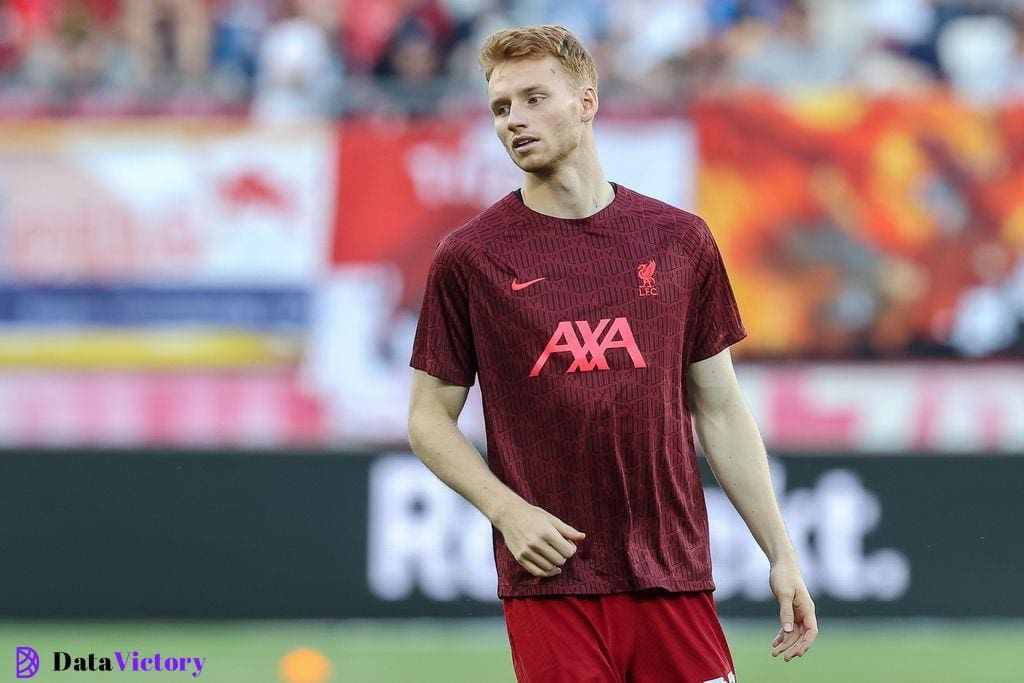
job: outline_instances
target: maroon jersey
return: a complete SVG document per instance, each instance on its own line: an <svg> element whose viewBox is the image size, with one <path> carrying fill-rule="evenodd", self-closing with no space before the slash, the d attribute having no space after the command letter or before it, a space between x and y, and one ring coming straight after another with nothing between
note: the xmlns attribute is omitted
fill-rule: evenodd
<svg viewBox="0 0 1024 683"><path fill-rule="evenodd" d="M560 576L536 578L518 564L495 529L494 546L501 597L555 594L604 594L659 587L674 591L713 590L706 512L686 398L686 366L712 356L746 336L720 254L706 223L697 216L617 185L615 198L604 210L582 220L554 218L532 211L514 191L439 242L429 274L409 365L448 382L470 387L479 376L487 438L486 459L496 476L525 499L587 534Z"/></svg>

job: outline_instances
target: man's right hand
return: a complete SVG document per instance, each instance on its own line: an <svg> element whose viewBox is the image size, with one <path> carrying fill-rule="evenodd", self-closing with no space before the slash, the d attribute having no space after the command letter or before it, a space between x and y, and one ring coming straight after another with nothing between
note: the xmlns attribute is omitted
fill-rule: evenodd
<svg viewBox="0 0 1024 683"><path fill-rule="evenodd" d="M533 575L539 577L552 577L561 573L561 568L577 549L575 543L584 539L586 535L539 507L520 501L504 513L500 524L496 524L514 558Z"/></svg>

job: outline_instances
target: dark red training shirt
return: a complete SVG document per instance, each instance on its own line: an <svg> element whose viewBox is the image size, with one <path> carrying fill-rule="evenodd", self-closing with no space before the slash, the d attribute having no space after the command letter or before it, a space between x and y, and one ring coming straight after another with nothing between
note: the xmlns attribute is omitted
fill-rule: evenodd
<svg viewBox="0 0 1024 683"><path fill-rule="evenodd" d="M498 478L524 498L587 534L559 576L535 578L516 562L497 530L493 531L500 597L555 594L603 594L658 587L674 591L713 590L706 512L686 403L686 365L712 356L746 336L723 263L707 224L697 216L618 185L615 199L601 211L584 219L557 219L532 211L514 191L439 242L429 274L410 365L449 382L471 387L478 374L483 402L489 466Z"/></svg>

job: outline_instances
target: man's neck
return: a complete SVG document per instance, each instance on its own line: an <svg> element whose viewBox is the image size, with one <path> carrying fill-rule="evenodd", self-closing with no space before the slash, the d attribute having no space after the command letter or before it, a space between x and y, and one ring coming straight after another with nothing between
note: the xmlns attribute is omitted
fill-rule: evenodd
<svg viewBox="0 0 1024 683"><path fill-rule="evenodd" d="M587 217L595 214L611 203L615 195L614 189L605 179L599 163L583 172L579 168L565 167L550 175L542 176L531 173L524 174L524 183L522 192L523 202L532 210L553 217L574 219Z"/></svg>

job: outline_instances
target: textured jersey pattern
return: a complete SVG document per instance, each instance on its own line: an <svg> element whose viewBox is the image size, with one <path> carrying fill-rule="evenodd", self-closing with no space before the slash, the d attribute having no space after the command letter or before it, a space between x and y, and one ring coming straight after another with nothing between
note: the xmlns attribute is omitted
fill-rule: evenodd
<svg viewBox="0 0 1024 683"><path fill-rule="evenodd" d="M705 222L700 217L619 186L613 202L595 215L581 219L557 219L534 212L513 192L438 243L426 285L410 366L464 387L480 382L487 438L487 459L492 472L520 495L588 535L557 577L535 578L515 561L496 529L493 538L501 597L558 594L605 594L657 587L678 591L712 589L707 519L686 403L686 365L712 356L746 336L719 251Z"/></svg>

